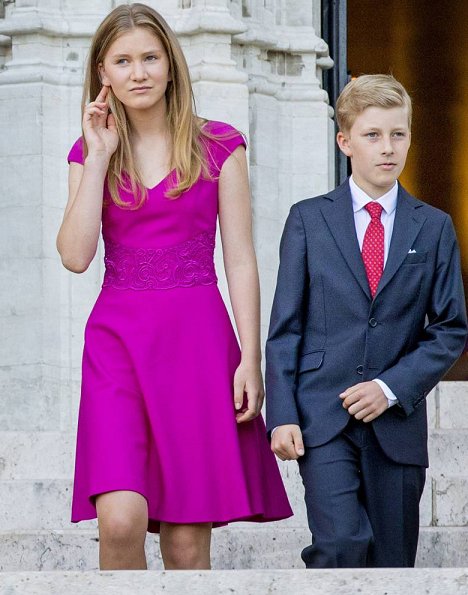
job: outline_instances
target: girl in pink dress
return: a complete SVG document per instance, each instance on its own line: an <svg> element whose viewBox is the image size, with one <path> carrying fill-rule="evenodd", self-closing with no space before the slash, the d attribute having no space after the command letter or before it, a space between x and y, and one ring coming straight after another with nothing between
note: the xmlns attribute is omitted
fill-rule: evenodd
<svg viewBox="0 0 468 595"><path fill-rule="evenodd" d="M84 90L82 135L69 152L69 197L57 243L64 267L76 273L85 271L95 255L101 224L105 247L105 274L102 289L86 325L73 499L72 522L98 517L101 569L146 569L144 546L146 531L158 532L165 568L209 568L211 528L239 520L262 522L286 518L292 514L275 460L268 444L260 411L263 399L259 329L259 283L252 238L250 202L244 137L227 124L199 119L193 112L189 72L179 44L163 17L143 4L120 5L102 22L92 42ZM241 350L218 289L213 260L217 219L220 225L225 267Z"/></svg>

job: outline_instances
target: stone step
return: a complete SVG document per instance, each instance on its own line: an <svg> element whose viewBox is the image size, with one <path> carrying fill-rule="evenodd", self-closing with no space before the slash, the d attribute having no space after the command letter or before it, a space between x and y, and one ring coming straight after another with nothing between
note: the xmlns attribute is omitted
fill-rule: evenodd
<svg viewBox="0 0 468 595"><path fill-rule="evenodd" d="M297 528L285 526L281 523L274 523L267 526L249 527L244 525L220 528L213 531L212 550L212 562L215 569L277 569L304 568L299 552L310 543L310 534L306 528ZM61 531L0 532L0 572L51 570L69 571L74 570L96 570L98 563L98 534L96 529L77 529ZM468 541L468 527L448 528L421 528L417 560L417 567L458 567L467 563ZM159 540L158 535L148 535L145 543L149 569L162 569L162 562L159 550Z"/></svg>
<svg viewBox="0 0 468 595"><path fill-rule="evenodd" d="M0 512L0 531L56 529L65 529L78 526L70 524L70 518L72 491L72 482L69 480L15 481L0 482L0 501L2 505ZM290 494L290 503L295 513L293 517L282 522L294 526L302 526L307 524L305 507L302 494L293 490ZM94 525L95 521L87 521L87 526Z"/></svg>
<svg viewBox="0 0 468 595"><path fill-rule="evenodd" d="M428 443L430 467L428 471L429 475L436 478L439 476L464 477L468 479L468 429L440 429L438 430L430 430Z"/></svg>
<svg viewBox="0 0 468 595"><path fill-rule="evenodd" d="M72 493L72 481L68 479L46 480L12 480L0 482L0 531L43 530L68 529L70 525L70 517ZM284 522L290 525L306 526L306 516L301 487L297 485L297 479L295 479L290 491L290 499L295 515Z"/></svg>
<svg viewBox="0 0 468 595"><path fill-rule="evenodd" d="M75 436L70 432L39 431L35 432L13 432L1 431L0 436L0 480L41 480L45 478L54 479L70 479L73 475L75 440Z"/></svg>
<svg viewBox="0 0 468 595"><path fill-rule="evenodd" d="M45 480L39 481L16 480L0 482L0 499L2 506L0 513L0 531L31 530L48 530L77 528L77 525L71 525L70 518L72 491L72 482L68 480ZM442 524L442 520L451 519L451 524L457 525L457 518L465 518L463 494L457 492L458 479L454 479L449 485L450 489L447 494L442 489L437 492L441 501L439 507L440 523L434 508L434 492L436 483L428 480L421 504L420 524L424 526L430 526L434 524ZM307 525L307 518L303 495L303 488L298 479L291 476L285 478L285 483L291 505L295 516L282 522L286 525L302 527ZM95 526L95 521L87 521L86 526Z"/></svg>
<svg viewBox="0 0 468 595"><path fill-rule="evenodd" d="M0 531L44 530L68 529L70 525L70 516L72 492L72 481L68 479L60 479L24 480L8 480L0 482L0 501L2 505L0 512ZM468 524L468 503L466 497L468 490L468 478L462 477L440 476L432 479L429 475L421 502L420 525L425 526L463 526ZM287 526L307 526L306 510L303 498L303 488L296 464L281 465L285 485L295 515L282 522Z"/></svg>
<svg viewBox="0 0 468 595"><path fill-rule="evenodd" d="M162 572L158 571L80 572L43 572L31 573L25 572L0 574L0 592L10 595L61 595L65 592L75 595L87 595L91 593L129 595L141 594L148 595L158 595L162 593L169 595L252 595L271 593L294 595L398 595L410 593L414 595L466 595L468 588L468 569L463 568L447 569L362 569L298 570L245 570L177 571Z"/></svg>
<svg viewBox="0 0 468 595"><path fill-rule="evenodd" d="M0 431L0 480L19 480L68 479L73 476L75 437L71 432L14 432ZM428 473L434 477L438 475L468 477L468 429L462 429L442 430L430 430L429 449L431 467ZM297 464L293 462L279 463L286 483L289 481L302 483L297 470Z"/></svg>

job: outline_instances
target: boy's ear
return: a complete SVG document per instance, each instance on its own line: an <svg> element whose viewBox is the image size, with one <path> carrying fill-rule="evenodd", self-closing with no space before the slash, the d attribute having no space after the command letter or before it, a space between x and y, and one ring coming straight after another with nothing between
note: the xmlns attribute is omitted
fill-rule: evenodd
<svg viewBox="0 0 468 595"><path fill-rule="evenodd" d="M336 140L338 145L340 149L346 156L351 157L351 150L349 146L349 136L341 131L340 130L337 134Z"/></svg>
<svg viewBox="0 0 468 595"><path fill-rule="evenodd" d="M98 71L100 80L103 85L110 86L110 82L108 78L105 73L104 67L103 66L101 62L98 66Z"/></svg>

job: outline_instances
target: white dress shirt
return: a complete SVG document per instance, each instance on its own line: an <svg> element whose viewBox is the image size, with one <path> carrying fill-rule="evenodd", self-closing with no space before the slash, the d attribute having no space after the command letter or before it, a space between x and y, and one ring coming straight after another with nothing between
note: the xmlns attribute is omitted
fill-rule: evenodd
<svg viewBox="0 0 468 595"><path fill-rule="evenodd" d="M364 207L369 202L373 201L355 182L352 175L349 180L357 237L361 251L363 243L365 232L371 219L370 215ZM381 221L384 227L384 268L387 261L394 223L398 192L398 182L395 182L394 186L385 194L374 200L383 207L381 217ZM388 406L391 407L397 403L397 397L383 381L377 378L373 381L378 383L387 398Z"/></svg>

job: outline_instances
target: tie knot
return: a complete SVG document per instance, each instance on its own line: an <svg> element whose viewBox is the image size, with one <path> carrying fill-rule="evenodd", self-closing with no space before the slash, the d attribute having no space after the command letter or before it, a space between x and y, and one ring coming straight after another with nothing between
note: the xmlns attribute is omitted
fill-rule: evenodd
<svg viewBox="0 0 468 595"><path fill-rule="evenodd" d="M383 209L382 205L377 202L370 202L365 205L365 208L369 213L371 217L371 220L376 220L380 221L381 215Z"/></svg>

